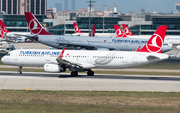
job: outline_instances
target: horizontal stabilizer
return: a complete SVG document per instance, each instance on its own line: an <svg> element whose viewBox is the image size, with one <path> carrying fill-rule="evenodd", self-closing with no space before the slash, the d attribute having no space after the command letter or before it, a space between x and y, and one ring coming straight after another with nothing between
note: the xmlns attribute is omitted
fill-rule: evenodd
<svg viewBox="0 0 180 113"><path fill-rule="evenodd" d="M148 61L151 61L156 59L160 60L160 58L155 56L149 56L147 57Z"/></svg>
<svg viewBox="0 0 180 113"><path fill-rule="evenodd" d="M178 53L176 55L177 58L180 58L180 51L178 51Z"/></svg>

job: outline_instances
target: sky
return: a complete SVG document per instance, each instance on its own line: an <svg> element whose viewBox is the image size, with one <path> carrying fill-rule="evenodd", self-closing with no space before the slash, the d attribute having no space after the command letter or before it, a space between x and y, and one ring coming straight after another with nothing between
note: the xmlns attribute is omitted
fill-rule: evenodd
<svg viewBox="0 0 180 113"><path fill-rule="evenodd" d="M155 12L170 13L174 8L175 10L175 4L176 2L180 3L180 0L116 0L117 8L117 10L123 13L134 12L139 13L139 8L143 8L147 13L149 10L149 3L151 3L151 12ZM94 7L98 7L102 10L103 9L102 6L103 4L107 6L108 9L112 9L113 10L115 2L115 0L94 0L92 1L96 1L93 5ZM76 10L83 8L87 9L88 5L90 5L86 2L90 0L76 0L76 5L75 3ZM48 8L52 8L55 7L55 3L62 3L63 10L64 8L64 0L47 0L47 6ZM68 0L68 9L71 9L71 0Z"/></svg>

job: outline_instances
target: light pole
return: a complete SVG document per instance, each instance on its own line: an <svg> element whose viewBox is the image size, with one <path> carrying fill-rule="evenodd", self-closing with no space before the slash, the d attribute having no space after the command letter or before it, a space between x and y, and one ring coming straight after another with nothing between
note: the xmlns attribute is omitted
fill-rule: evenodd
<svg viewBox="0 0 180 113"><path fill-rule="evenodd" d="M29 3L25 3L25 4L27 11L28 13L29 11ZM28 26L28 22L27 24L27 33L29 28Z"/></svg>
<svg viewBox="0 0 180 113"><path fill-rule="evenodd" d="M107 5L102 5L103 9L103 34L104 32L104 10L106 6Z"/></svg>
<svg viewBox="0 0 180 113"><path fill-rule="evenodd" d="M90 6L89 13L89 35L90 33L90 23L91 25L90 21L91 9L92 3L95 3L95 1L90 0L86 2L91 4L88 6Z"/></svg>

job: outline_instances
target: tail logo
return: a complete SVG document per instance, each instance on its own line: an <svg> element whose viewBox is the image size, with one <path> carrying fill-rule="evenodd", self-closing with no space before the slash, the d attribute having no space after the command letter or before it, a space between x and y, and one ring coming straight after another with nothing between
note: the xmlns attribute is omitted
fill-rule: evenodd
<svg viewBox="0 0 180 113"><path fill-rule="evenodd" d="M79 29L78 26L75 26L75 31L79 33Z"/></svg>
<svg viewBox="0 0 180 113"><path fill-rule="evenodd" d="M33 19L32 19L29 24L29 26L31 33L35 34L39 34L42 30L42 27L39 25L37 20Z"/></svg>
<svg viewBox="0 0 180 113"><path fill-rule="evenodd" d="M0 26L0 38L4 38L4 31Z"/></svg>
<svg viewBox="0 0 180 113"><path fill-rule="evenodd" d="M121 35L122 35L122 33L119 28L118 30L117 28L116 33L118 36Z"/></svg>
<svg viewBox="0 0 180 113"><path fill-rule="evenodd" d="M125 28L125 31L126 35L130 35L130 32L128 28Z"/></svg>
<svg viewBox="0 0 180 113"><path fill-rule="evenodd" d="M90 36L94 36L94 32L93 29L90 33Z"/></svg>
<svg viewBox="0 0 180 113"><path fill-rule="evenodd" d="M6 34L7 30L6 27L4 27L4 31Z"/></svg>
<svg viewBox="0 0 180 113"><path fill-rule="evenodd" d="M151 39L147 42L146 47L147 48L149 52L156 52L156 53L160 51L162 49L163 41L162 37L157 34L154 34Z"/></svg>

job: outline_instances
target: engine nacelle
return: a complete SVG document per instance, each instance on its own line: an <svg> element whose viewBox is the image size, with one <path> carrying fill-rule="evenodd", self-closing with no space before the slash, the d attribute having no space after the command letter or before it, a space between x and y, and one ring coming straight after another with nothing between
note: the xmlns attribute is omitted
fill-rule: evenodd
<svg viewBox="0 0 180 113"><path fill-rule="evenodd" d="M67 69L60 66L61 65L53 64L45 64L44 66L44 70L45 72L56 73L65 72L66 70Z"/></svg>
<svg viewBox="0 0 180 113"><path fill-rule="evenodd" d="M11 33L5 33L5 37L10 38L16 38L16 36Z"/></svg>

